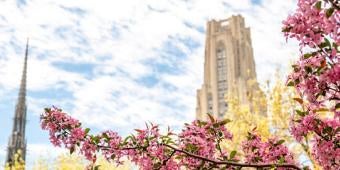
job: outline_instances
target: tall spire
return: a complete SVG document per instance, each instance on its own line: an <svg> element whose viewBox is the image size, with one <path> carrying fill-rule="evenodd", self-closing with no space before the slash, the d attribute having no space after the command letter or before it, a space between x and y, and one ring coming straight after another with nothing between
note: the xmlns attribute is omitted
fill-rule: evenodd
<svg viewBox="0 0 340 170"><path fill-rule="evenodd" d="M15 114L13 126L12 133L9 139L7 153L7 157L6 161L10 166L15 160L15 155L20 149L21 153L21 157L24 161L25 160L26 152L26 143L25 134L26 116L26 112L27 108L26 103L26 87L27 71L27 67L28 49L29 39L27 39L25 54L24 63L21 81L18 97L18 100L15 109Z"/></svg>

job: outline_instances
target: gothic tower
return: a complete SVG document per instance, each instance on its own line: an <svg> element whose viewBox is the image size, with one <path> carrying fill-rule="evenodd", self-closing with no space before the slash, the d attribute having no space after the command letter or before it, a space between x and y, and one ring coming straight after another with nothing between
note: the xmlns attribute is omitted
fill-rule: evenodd
<svg viewBox="0 0 340 170"><path fill-rule="evenodd" d="M25 127L26 123L26 113L27 109L26 102L26 88L27 68L28 46L28 39L27 41L23 69L20 87L19 91L18 100L15 109L14 123L13 126L12 133L9 139L7 151L7 156L6 161L10 166L14 161L14 156L20 149L21 153L21 157L24 161L25 160L26 150Z"/></svg>
<svg viewBox="0 0 340 170"><path fill-rule="evenodd" d="M253 51L251 41L250 28L245 26L244 18L240 15L234 16L227 19L217 21L213 20L207 22L205 46L204 73L204 81L202 87L197 90L197 96L196 119L205 119L206 112L212 114L218 118L223 118L228 108L228 104L226 101L226 96L231 95L236 96L241 103L249 103L248 95L250 90L259 88L256 78L255 64L253 55ZM248 85L249 80L255 80L254 86L253 84L251 88Z"/></svg>

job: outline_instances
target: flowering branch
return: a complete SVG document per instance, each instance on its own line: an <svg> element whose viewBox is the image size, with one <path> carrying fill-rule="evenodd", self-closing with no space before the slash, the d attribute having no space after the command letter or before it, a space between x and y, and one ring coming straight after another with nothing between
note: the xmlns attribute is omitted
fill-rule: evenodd
<svg viewBox="0 0 340 170"><path fill-rule="evenodd" d="M288 151L287 147L283 145L283 140L271 139L264 143L255 132L249 133L250 137L244 143L244 151L246 154L246 163L239 163L236 157L236 151L227 152L226 148L221 148L219 143L223 140L232 140L232 136L225 126L230 120L217 121L211 115L209 121L202 121L198 120L186 125L180 134L174 134L168 129L167 135L160 135L158 126L152 124L143 130L136 129L137 134L128 136L123 140L116 132L110 131L105 131L97 135L89 135L90 128L83 129L79 121L69 116L60 109L55 107L45 109L45 113L41 115L41 122L42 128L50 132L50 141L55 145L60 147L62 143L72 153L77 150L89 160L94 163L97 157L96 153L101 152L108 161L114 161L118 164L122 163L121 158L125 157L135 163L144 170L155 169L165 170L169 169L178 170L184 167L189 169L206 168L239 167L281 167L293 169L301 169L295 163L292 156ZM263 158L260 160L253 161L254 156ZM172 140L172 136L176 136L176 141ZM261 153L257 153L258 149L261 149Z"/></svg>
<svg viewBox="0 0 340 170"><path fill-rule="evenodd" d="M284 164L286 163L280 164L259 164L245 163L241 163L230 161L221 161L209 159L208 158L193 154L184 150L178 149L173 146L167 144L163 144L166 146L172 149L177 152L183 153L191 157L192 157L203 160L203 161L210 162L214 164L221 165L225 165L239 167L247 167L262 168L269 167L267 168L279 167L292 168L292 169L303 170L297 166L293 164Z"/></svg>

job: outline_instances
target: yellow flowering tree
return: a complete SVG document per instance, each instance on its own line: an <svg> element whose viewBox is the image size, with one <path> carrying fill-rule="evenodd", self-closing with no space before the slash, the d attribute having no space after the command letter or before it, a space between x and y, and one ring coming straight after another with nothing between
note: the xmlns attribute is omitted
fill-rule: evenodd
<svg viewBox="0 0 340 170"><path fill-rule="evenodd" d="M222 143L222 146L237 151L241 151L241 142L246 140L247 135L249 131L255 130L265 139L270 136L270 132L269 123L266 111L267 103L265 94L259 89L252 88L257 81L251 80L247 81L248 89L254 89L251 91L247 92L248 103L241 103L237 96L231 93L229 96L225 96L228 104L228 110L226 113L224 118L232 120L225 126L234 134L232 142L230 141ZM241 152L237 154L242 154Z"/></svg>
<svg viewBox="0 0 340 170"><path fill-rule="evenodd" d="M49 161L43 158L41 158L35 162L34 167L33 165L33 170L47 170L51 169L58 170L82 170L86 169L89 162L85 160L84 159L84 158L78 155L74 154L61 154L63 155L59 155L55 160L53 160L50 164ZM94 167L97 167L98 170L128 170L132 168L131 164L127 161L124 162L124 165L120 165L118 168L116 164L114 164L109 162L104 159L103 157L99 157Z"/></svg>

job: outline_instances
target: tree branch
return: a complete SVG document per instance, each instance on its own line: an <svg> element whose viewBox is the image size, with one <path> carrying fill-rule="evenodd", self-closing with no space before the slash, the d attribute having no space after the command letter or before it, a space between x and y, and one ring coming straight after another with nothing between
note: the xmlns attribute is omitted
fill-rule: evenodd
<svg viewBox="0 0 340 170"><path fill-rule="evenodd" d="M229 161L223 161L213 160L208 158L193 154L184 150L179 149L167 144L163 144L163 145L172 149L177 152L183 153L187 155L195 158L200 159L204 161L219 165L228 165L240 167L252 167L256 168L273 167L283 167L290 168L298 170L303 170L297 166L293 164L259 164L241 163Z"/></svg>

